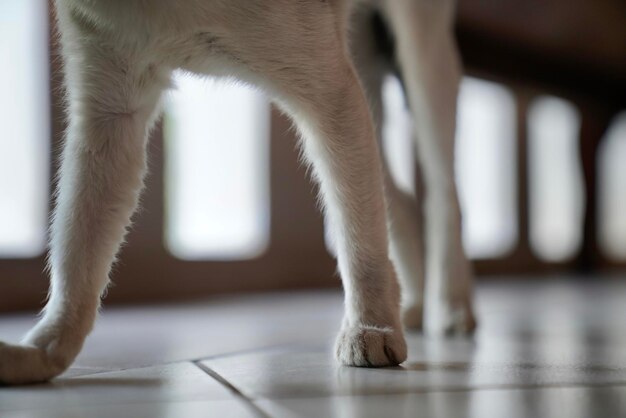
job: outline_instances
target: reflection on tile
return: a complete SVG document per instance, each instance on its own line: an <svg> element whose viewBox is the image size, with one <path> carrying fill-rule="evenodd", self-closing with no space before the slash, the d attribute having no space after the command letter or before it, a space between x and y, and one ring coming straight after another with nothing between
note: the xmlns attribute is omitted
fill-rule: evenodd
<svg viewBox="0 0 626 418"><path fill-rule="evenodd" d="M539 389L500 389L469 391L434 392L414 394L309 398L267 399L257 401L257 405L271 416L279 418L304 417L378 418L387 416L413 418L425 417L434 418L470 417L475 418L520 418L565 417L569 418L614 417L626 416L626 387L551 387Z"/></svg>
<svg viewBox="0 0 626 418"><path fill-rule="evenodd" d="M565 416L569 418L626 416L626 321L626 281L547 280L543 281L506 281L481 283L476 293L480 328L473 337L434 338L416 334L408 335L409 359L401 368L365 369L336 367L330 349L341 318L341 298L339 292L299 293L218 298L205 304L156 307L114 308L104 314L75 366L50 385L0 388L0 417L148 416L172 417L260 415L226 387L232 385L272 416L337 416L520 417ZM0 317L0 337L12 341L28 328L32 318ZM206 373L188 361L199 357L209 369ZM220 383L207 374L214 371L226 380Z"/></svg>
<svg viewBox="0 0 626 418"><path fill-rule="evenodd" d="M71 406L59 409L33 410L28 409L20 411L7 412L2 414L3 418L97 418L199 418L214 417L245 418L258 417L256 413L239 400L213 400L211 401L203 401L181 402L117 404L90 406Z"/></svg>
<svg viewBox="0 0 626 418"><path fill-rule="evenodd" d="M474 337L435 338L416 335L408 335L409 359L401 368L387 369L336 368L331 355L332 339L318 345L304 344L205 360L204 364L223 376L249 396L257 397L298 397L398 393L502 387L506 388L563 385L589 385L626 384L626 323L620 319L626 317L626 286L624 282L575 283L558 280L543 283L513 282L483 285L478 292L478 310L481 323L479 331Z"/></svg>
<svg viewBox="0 0 626 418"><path fill-rule="evenodd" d="M65 406L95 406L103 404L114 404L135 403L232 399L232 395L228 390L191 363L177 363L166 365L68 378L60 378L48 384L19 387L0 387L0 416L4 416L4 411L24 409L53 409Z"/></svg>
<svg viewBox="0 0 626 418"><path fill-rule="evenodd" d="M560 347L564 354L561 361L555 357L545 358L541 355L542 346L530 347L527 352L508 351L506 355L497 351L505 346L487 347L473 345L461 340L450 340L440 345L440 350L430 357L424 346L433 345L420 343L421 337L412 337L409 342L410 350L409 359L402 367L374 369L336 367L329 348L293 347L207 360L203 363L224 377L247 395L253 397L288 397L381 394L504 387L527 387L580 384L594 385L611 383L626 384L626 361L616 364L598 355L593 362L571 360L567 344ZM488 355L491 349L497 350L493 356Z"/></svg>

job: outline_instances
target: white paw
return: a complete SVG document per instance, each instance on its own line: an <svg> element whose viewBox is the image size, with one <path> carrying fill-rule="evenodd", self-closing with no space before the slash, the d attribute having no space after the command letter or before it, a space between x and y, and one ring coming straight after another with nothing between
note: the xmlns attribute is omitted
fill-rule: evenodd
<svg viewBox="0 0 626 418"><path fill-rule="evenodd" d="M417 331L422 330L423 324L423 304L411 304L402 308L402 320L404 325L406 329Z"/></svg>
<svg viewBox="0 0 626 418"><path fill-rule="evenodd" d="M0 342L0 384L22 384L43 382L49 380L64 371L67 366L64 362L52 357L43 349L34 346L18 345L11 345Z"/></svg>
<svg viewBox="0 0 626 418"><path fill-rule="evenodd" d="M426 312L424 324L425 331L429 334L435 335L466 334L473 332L477 324L470 305L466 303L453 307L446 303L440 303L436 306L430 306Z"/></svg>
<svg viewBox="0 0 626 418"><path fill-rule="evenodd" d="M82 338L64 339L59 336L58 328L53 325L49 325L46 321L40 321L27 335L20 345L13 345L0 342L0 384L24 384L45 382L57 376L66 370L78 353L82 345Z"/></svg>
<svg viewBox="0 0 626 418"><path fill-rule="evenodd" d="M397 366L407 359L407 349L405 340L401 331L390 328L382 328L362 325L360 326L344 327L341 331L336 342L336 357L339 363L346 366L369 367Z"/></svg>

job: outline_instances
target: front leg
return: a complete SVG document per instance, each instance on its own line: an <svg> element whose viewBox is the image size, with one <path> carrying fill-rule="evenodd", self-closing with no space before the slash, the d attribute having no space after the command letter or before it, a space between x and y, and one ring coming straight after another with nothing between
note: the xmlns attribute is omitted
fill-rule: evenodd
<svg viewBox="0 0 626 418"><path fill-rule="evenodd" d="M321 183L321 188L326 207L326 215L334 227L339 268L345 293L345 314L341 330L336 343L336 355L339 362L345 365L375 367L401 364L406 358L407 353L400 317L400 289L395 271L389 257L382 170L379 154L367 103L359 82L352 69L336 72L346 76L336 81L339 85L329 87L322 100L316 103L311 118L314 128L304 130L313 134L305 137L305 152L314 165L315 172ZM306 127L308 121L300 121Z"/></svg>
<svg viewBox="0 0 626 418"><path fill-rule="evenodd" d="M387 366L400 364L406 359L407 353L400 317L400 289L393 266L389 258L382 170L372 122L366 98L352 65L338 44L335 49L311 52L309 57L303 57L301 63L314 57L310 65L297 67L303 74L279 73L288 80L280 88L286 97L285 108L293 116L303 135L304 154L312 164L316 177L319 181L328 221L333 225L339 267L345 294L345 314L341 331L336 344L336 357L341 364L355 366ZM299 44L316 45L318 41L305 39ZM284 67L291 68L298 63L288 61Z"/></svg>
<svg viewBox="0 0 626 418"><path fill-rule="evenodd" d="M76 357L93 325L100 302L100 297L108 284L111 265L122 241L137 203L146 167L145 149L148 130L156 112L157 104L168 77L151 66L142 68L135 64L136 57L128 55L123 56L74 29L72 22L61 21L69 105L69 126L64 146L55 212L51 230L49 262L51 278L50 295L42 318L19 346L0 344L0 382L13 384L45 381L63 372Z"/></svg>

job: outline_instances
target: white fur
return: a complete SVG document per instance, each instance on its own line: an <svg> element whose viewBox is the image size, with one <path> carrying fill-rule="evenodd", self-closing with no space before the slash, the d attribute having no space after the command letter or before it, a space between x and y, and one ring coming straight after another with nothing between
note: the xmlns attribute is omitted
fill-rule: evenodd
<svg viewBox="0 0 626 418"><path fill-rule="evenodd" d="M302 135L304 153L320 185L327 218L334 226L339 268L345 291L345 315L336 350L340 364L360 366L396 365L407 359L400 315L400 291L388 249L401 278L405 324L421 328L424 299L427 328L437 331L469 329L473 326L469 297L471 273L460 242L460 215L452 171L456 99L460 70L451 31L453 8L452 0L310 0L55 0L65 62L69 123L61 168L50 245L51 291L42 319L18 347L0 343L0 383L22 383L48 380L64 371L75 358L92 327L116 255L138 201L146 166L145 150L149 131L158 114L159 102L174 69L181 68L195 73L234 77L266 91L294 121ZM417 202L399 191L382 165L376 140L377 128L381 124L380 97L381 79L391 68L373 51L366 18L370 9L379 8L396 39L399 63L416 123L418 151L427 192L425 202L426 234L425 257L420 236L422 223ZM384 186L390 208L386 217Z"/></svg>

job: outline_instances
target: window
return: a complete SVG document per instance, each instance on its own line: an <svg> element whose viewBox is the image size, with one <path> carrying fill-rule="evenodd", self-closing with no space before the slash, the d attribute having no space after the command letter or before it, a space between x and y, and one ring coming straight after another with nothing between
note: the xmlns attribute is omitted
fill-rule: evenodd
<svg viewBox="0 0 626 418"><path fill-rule="evenodd" d="M517 215L516 136L516 110L514 97L510 90L501 85L467 76L462 82L458 105L458 114L456 156L456 174L460 201L464 217L463 232L464 244L469 256L473 258L497 258L512 250L517 241Z"/></svg>
<svg viewBox="0 0 626 418"><path fill-rule="evenodd" d="M584 203L582 174L578 154L578 142L580 118L576 109L571 103L555 97L543 96L538 98L531 104L528 115L529 133L529 188L530 242L532 248L540 258L550 261L563 261L574 256L581 245Z"/></svg>
<svg viewBox="0 0 626 418"><path fill-rule="evenodd" d="M599 163L599 242L602 248L609 257L618 260L626 260L626 133L626 112L622 112L614 120L602 142L598 157Z"/></svg>
<svg viewBox="0 0 626 418"><path fill-rule="evenodd" d="M49 103L48 26L47 3L39 0L25 0L15 1L5 0L0 2L0 54L8 65L0 66L0 124L2 131L0 138L0 258L25 258L37 256L43 252L45 244L49 190Z"/></svg>
<svg viewBox="0 0 626 418"><path fill-rule="evenodd" d="M397 77L388 76L383 82L384 123L382 131L384 156L387 160L392 177L400 189L409 194L414 194L415 180L415 151L413 143L413 126L412 117L406 102L402 86Z"/></svg>
<svg viewBox="0 0 626 418"><path fill-rule="evenodd" d="M178 72L175 76L176 90L172 92L167 106L164 126L166 149L166 216L165 237L166 245L172 254L183 259L216 259L220 260L253 258L263 252L269 241L269 105L261 94L245 86L227 81L201 78Z"/></svg>

